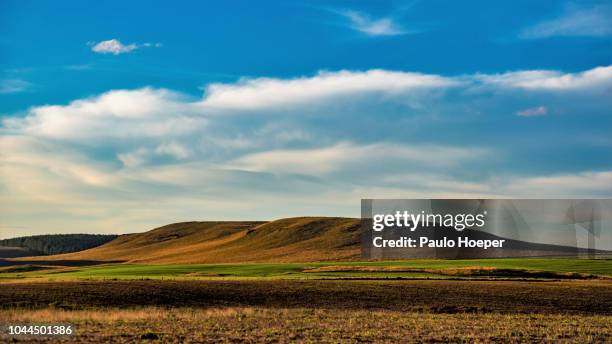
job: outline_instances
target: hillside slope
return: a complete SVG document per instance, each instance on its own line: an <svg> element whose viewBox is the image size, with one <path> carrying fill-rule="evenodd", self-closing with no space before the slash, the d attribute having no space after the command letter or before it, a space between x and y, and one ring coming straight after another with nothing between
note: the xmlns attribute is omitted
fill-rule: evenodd
<svg viewBox="0 0 612 344"><path fill-rule="evenodd" d="M80 252L44 257L31 257L27 260L71 260L122 261L134 263L215 263L238 262L294 262L355 259L360 256L359 237L359 220L346 218L303 217L291 218L268 222L189 222L173 224L142 233L123 235L104 245Z"/></svg>
<svg viewBox="0 0 612 344"><path fill-rule="evenodd" d="M314 217L285 218L271 222L243 221L217 222L187 222L168 225L142 233L123 235L101 246L78 252L49 256L14 258L12 262L53 265L57 262L63 261L62 265L72 265L76 262L87 264L98 264L106 262L150 263L161 264L268 262L278 263L347 260L357 260L361 259L360 234L360 220L350 218ZM585 254L587 250L570 247L527 242L518 240L507 239L503 249L494 250L445 248L436 249L418 248L408 250L402 249L388 249L378 252L372 252L373 259L423 258L449 258L453 259L540 256L572 256ZM468 235L472 239L504 239L491 234L474 230L467 230L461 233L451 230L444 235L456 240L459 235ZM422 229L418 235L436 238L440 235L439 229Z"/></svg>

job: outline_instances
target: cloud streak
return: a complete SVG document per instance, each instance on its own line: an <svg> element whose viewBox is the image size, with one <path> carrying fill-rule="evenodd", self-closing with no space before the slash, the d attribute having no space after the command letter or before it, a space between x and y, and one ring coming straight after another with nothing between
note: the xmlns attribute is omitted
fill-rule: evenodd
<svg viewBox="0 0 612 344"><path fill-rule="evenodd" d="M598 37L612 36L612 22L610 19L612 16L612 6L608 5L600 5L590 8L577 8L575 5L567 9L564 14L557 18L547 20L527 28L522 31L519 36L525 39L541 39L558 36L563 36L570 37L575 36Z"/></svg>
<svg viewBox="0 0 612 344"><path fill-rule="evenodd" d="M276 79L268 78L244 79L235 84L213 84L207 87L202 105L210 108L245 109L250 109L301 104L313 101L343 96L378 92L383 93L400 93L412 90L436 89L450 87L460 83L458 81L436 75L380 70L369 70L362 72L347 71L331 72L319 72L316 76L291 79Z"/></svg>
<svg viewBox="0 0 612 344"><path fill-rule="evenodd" d="M606 66L604 67L598 67L585 71L577 73L563 73L558 71L542 70L518 71L499 74L481 75L476 75L474 79L486 85L529 90L542 90L553 91L576 90L601 89L612 86L612 66Z"/></svg>
<svg viewBox="0 0 612 344"><path fill-rule="evenodd" d="M19 79L4 79L0 81L0 94L4 94L19 93L27 90L31 85L29 82Z"/></svg>
<svg viewBox="0 0 612 344"><path fill-rule="evenodd" d="M517 112L516 115L520 117L529 117L544 116L548 113L548 109L544 106L539 106L539 107L522 110Z"/></svg>
<svg viewBox="0 0 612 344"><path fill-rule="evenodd" d="M346 10L338 12L349 21L349 27L355 30L370 36L395 36L410 33L404 29L390 17L383 17L374 19L363 13L352 10Z"/></svg>
<svg viewBox="0 0 612 344"><path fill-rule="evenodd" d="M428 145L412 145L381 143L365 145L358 145L348 142L341 142L332 146L319 148L305 149L273 150L244 156L230 163L231 167L251 171L277 173L314 174L326 174L341 170L359 169L363 170L378 165L387 165L387 169L393 165L404 165L416 164L420 166L451 166L466 160L479 158L486 154L485 150L473 148L462 148Z"/></svg>

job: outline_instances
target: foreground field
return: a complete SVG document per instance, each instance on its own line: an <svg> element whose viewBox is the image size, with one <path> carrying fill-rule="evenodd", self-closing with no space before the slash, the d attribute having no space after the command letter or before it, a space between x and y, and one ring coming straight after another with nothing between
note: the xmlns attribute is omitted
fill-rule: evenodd
<svg viewBox="0 0 612 344"><path fill-rule="evenodd" d="M607 281L535 282L438 280L359 281L297 280L218 280L198 281L120 280L113 281L49 282L3 284L0 290L0 307L7 309L17 308L30 309L51 307L74 310L107 307L141 307L148 306L171 307L253 307L351 309L359 310L370 309L448 313L468 312L489 313L534 313L612 315L612 283Z"/></svg>
<svg viewBox="0 0 612 344"><path fill-rule="evenodd" d="M612 282L605 280L557 281L547 282L452 280L316 280L260 279L226 280L108 280L20 283L3 283L0 289L0 324L70 323L76 326L76 334L71 340L81 342L140 342L144 340L167 342L434 342L534 342L553 341L606 343L612 341ZM45 341L50 338L11 337L0 334L0 342L14 340ZM67 338L55 338L59 343Z"/></svg>
<svg viewBox="0 0 612 344"><path fill-rule="evenodd" d="M199 279L222 278L260 278L293 279L352 278L520 278L524 279L537 278L557 279L578 278L612 277L612 260L604 259L551 258L540 259L513 258L509 259L439 260L376 261L289 263L198 264L112 264L100 266L74 266L64 267L40 265L40 262L6 262L14 266L0 267L0 281L23 280L117 279Z"/></svg>
<svg viewBox="0 0 612 344"><path fill-rule="evenodd" d="M141 342L145 339L168 343L197 342L326 342L330 343L347 342L387 342L391 343L430 342L543 342L571 341L582 343L606 343L612 340L612 316L590 316L535 314L482 314L478 313L456 314L440 314L416 312L349 310L338 309L225 307L204 309L184 308L169 309L145 308L124 310L114 309L86 311L43 310L35 311L0 311L0 322L19 323L45 322L74 324L77 332L70 340L76 342L118 342ZM0 341L9 340L8 336L0 336ZM64 342L66 338L56 338L55 342ZM21 339L34 341L31 337ZM50 339L38 339L46 342Z"/></svg>
<svg viewBox="0 0 612 344"><path fill-rule="evenodd" d="M87 261L65 262L65 266L50 266L21 262L0 267L0 325L13 324L70 323L76 325L76 335L70 338L53 338L57 342L141 342L145 340L165 342L423 342L612 342L612 264L609 259L531 259L428 260L289 263L197 264L113 264L87 267ZM0 341L46 342L51 338L15 337L0 333Z"/></svg>

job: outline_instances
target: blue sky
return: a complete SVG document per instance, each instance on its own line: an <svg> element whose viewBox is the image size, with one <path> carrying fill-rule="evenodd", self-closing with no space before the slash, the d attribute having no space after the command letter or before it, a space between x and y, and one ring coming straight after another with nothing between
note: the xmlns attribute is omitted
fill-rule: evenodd
<svg viewBox="0 0 612 344"><path fill-rule="evenodd" d="M132 232L182 220L231 219L265 219L303 215L359 216L359 198L468 197L612 197L612 1L470 1L238 2L181 2L141 1L57 2L5 0L0 5L0 237L49 232Z"/></svg>

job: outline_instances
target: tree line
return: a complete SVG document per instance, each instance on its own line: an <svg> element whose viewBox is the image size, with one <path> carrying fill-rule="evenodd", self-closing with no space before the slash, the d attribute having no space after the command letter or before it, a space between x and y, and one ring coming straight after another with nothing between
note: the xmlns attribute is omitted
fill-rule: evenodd
<svg viewBox="0 0 612 344"><path fill-rule="evenodd" d="M80 251L102 245L110 241L115 239L118 235L84 234L55 234L51 235L41 235L13 238L0 240L0 246L19 247L24 247L43 255L48 255L66 253Z"/></svg>

